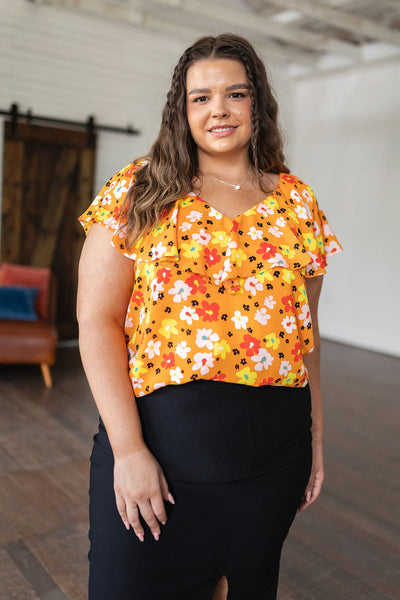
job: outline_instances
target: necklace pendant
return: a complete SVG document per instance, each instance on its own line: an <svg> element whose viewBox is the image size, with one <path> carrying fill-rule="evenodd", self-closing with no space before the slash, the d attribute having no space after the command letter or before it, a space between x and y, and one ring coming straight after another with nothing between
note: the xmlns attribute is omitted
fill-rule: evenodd
<svg viewBox="0 0 400 600"><path fill-rule="evenodd" d="M234 186L235 190L240 190L241 188L241 186L240 185L236 185Z"/></svg>

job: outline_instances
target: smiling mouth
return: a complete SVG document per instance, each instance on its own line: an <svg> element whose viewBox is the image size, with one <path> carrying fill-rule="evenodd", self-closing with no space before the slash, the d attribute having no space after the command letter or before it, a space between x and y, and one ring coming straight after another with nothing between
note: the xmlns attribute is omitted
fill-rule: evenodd
<svg viewBox="0 0 400 600"><path fill-rule="evenodd" d="M235 127L237 126L221 126L217 127L214 127L209 130L211 132L215 132L217 133L229 131L237 128Z"/></svg>

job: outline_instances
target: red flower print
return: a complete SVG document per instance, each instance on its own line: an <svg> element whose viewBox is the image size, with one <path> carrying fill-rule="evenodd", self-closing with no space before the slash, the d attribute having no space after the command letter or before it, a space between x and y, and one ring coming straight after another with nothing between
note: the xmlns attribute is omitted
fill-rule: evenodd
<svg viewBox="0 0 400 600"><path fill-rule="evenodd" d="M209 321L210 322L218 320L219 308L218 304L216 302L210 303L205 300L201 301L202 308L197 308L197 312L200 317L205 321Z"/></svg>
<svg viewBox="0 0 400 600"><path fill-rule="evenodd" d="M160 283L168 284L172 276L171 270L168 268L162 268L158 270L157 269L156 275L157 273L157 282Z"/></svg>
<svg viewBox="0 0 400 600"><path fill-rule="evenodd" d="M207 288L206 287L207 279L204 277L198 274L193 274L185 280L185 283L191 287L192 289L192 293L196 293L198 291L203 294L205 293Z"/></svg>
<svg viewBox="0 0 400 600"><path fill-rule="evenodd" d="M206 261L209 266L216 264L221 261L221 256L219 256L216 248L215 248L210 251L209 248L205 248L204 252L205 258Z"/></svg>
<svg viewBox="0 0 400 600"><path fill-rule="evenodd" d="M300 343L296 343L294 348L291 350L291 354L295 355L294 356L294 361L296 362L302 359L302 355Z"/></svg>
<svg viewBox="0 0 400 600"><path fill-rule="evenodd" d="M260 247L257 251L258 254L262 254L263 255L263 259L267 259L272 257L276 254L277 247L273 245L268 242L261 242Z"/></svg>
<svg viewBox="0 0 400 600"><path fill-rule="evenodd" d="M126 170L124 174L126 178L127 177L131 177L134 171L134 166L133 164L127 169L129 170ZM135 170L137 170L136 168Z"/></svg>
<svg viewBox="0 0 400 600"><path fill-rule="evenodd" d="M293 299L291 295L289 295L282 298L282 303L283 303L285 308L285 312L289 312L294 313L294 308Z"/></svg>
<svg viewBox="0 0 400 600"><path fill-rule="evenodd" d="M233 221L232 230L232 232L237 232L239 227L239 222L237 221Z"/></svg>
<svg viewBox="0 0 400 600"><path fill-rule="evenodd" d="M175 356L173 352L167 354L163 354L163 361L161 362L161 366L164 368L171 368L175 366Z"/></svg>
<svg viewBox="0 0 400 600"><path fill-rule="evenodd" d="M211 378L211 380L220 381L224 381L226 378L226 374L224 373L220 373L215 375Z"/></svg>
<svg viewBox="0 0 400 600"><path fill-rule="evenodd" d="M272 377L270 377L267 379L264 378L260 384L262 386L266 385L270 385L276 380Z"/></svg>
<svg viewBox="0 0 400 600"><path fill-rule="evenodd" d="M142 292L137 290L135 290L132 295L132 302L134 302L137 306L141 306L142 305L144 300L144 296Z"/></svg>
<svg viewBox="0 0 400 600"><path fill-rule="evenodd" d="M240 345L241 348L246 349L246 356L250 357L255 355L258 353L260 346L260 341L258 340L254 337L249 334L245 334L243 340L244 340Z"/></svg>
<svg viewBox="0 0 400 600"><path fill-rule="evenodd" d="M281 174L281 178L289 183L294 184L298 183L296 177L294 177L288 174Z"/></svg>

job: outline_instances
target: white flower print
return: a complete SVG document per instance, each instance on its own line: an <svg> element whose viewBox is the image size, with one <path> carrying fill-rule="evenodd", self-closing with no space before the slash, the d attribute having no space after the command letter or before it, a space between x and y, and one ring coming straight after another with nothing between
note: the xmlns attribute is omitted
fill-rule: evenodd
<svg viewBox="0 0 400 600"><path fill-rule="evenodd" d="M191 370L200 370L200 374L203 375L207 374L214 365L214 358L212 353L199 353L194 354L194 363Z"/></svg>
<svg viewBox="0 0 400 600"><path fill-rule="evenodd" d="M257 294L257 291L262 291L263 289L263 284L254 276L252 276L245 279L244 288L248 291L254 296Z"/></svg>
<svg viewBox="0 0 400 600"><path fill-rule="evenodd" d="M256 362L255 369L257 371L261 371L264 369L268 369L271 365L274 359L274 358L265 348L261 348L257 354L251 357L252 361Z"/></svg>
<svg viewBox="0 0 400 600"><path fill-rule="evenodd" d="M162 255L164 255L167 250L167 246L163 246L162 242L158 242L157 246L153 246L151 249L152 259L155 260L159 259Z"/></svg>
<svg viewBox="0 0 400 600"><path fill-rule="evenodd" d="M142 323L145 317L146 313L145 306L142 306L142 307L139 314L139 324L143 324Z"/></svg>
<svg viewBox="0 0 400 600"><path fill-rule="evenodd" d="M213 274L213 276L215 284L219 284L223 281L228 277L228 273L226 273L224 269L223 269L218 272L219 273Z"/></svg>
<svg viewBox="0 0 400 600"><path fill-rule="evenodd" d="M149 359L153 359L155 355L160 356L160 353L161 341L159 341L149 340L147 344L146 348L144 351L145 354L147 354Z"/></svg>
<svg viewBox="0 0 400 600"><path fill-rule="evenodd" d="M274 214L274 209L268 206L264 203L262 203L257 206L257 212L265 216L266 217L269 215Z"/></svg>
<svg viewBox="0 0 400 600"><path fill-rule="evenodd" d="M199 233L195 233L192 235L192 239L196 241L200 244L203 245L208 245L211 239L211 235L207 233L206 233L204 229L200 229Z"/></svg>
<svg viewBox="0 0 400 600"><path fill-rule="evenodd" d="M151 296L153 301L157 301L159 298L159 294L163 292L164 290L164 286L163 282L159 282L156 278L151 281L150 287L151 291Z"/></svg>
<svg viewBox="0 0 400 600"><path fill-rule="evenodd" d="M267 260L267 262L271 264L273 266L280 266L286 268L288 268L288 264L281 254L277 253L275 253L275 255Z"/></svg>
<svg viewBox="0 0 400 600"><path fill-rule="evenodd" d="M274 236L278 238L282 236L283 234L283 232L278 228L280 227L272 226L268 228L269 233Z"/></svg>
<svg viewBox="0 0 400 600"><path fill-rule="evenodd" d="M170 218L170 222L174 224L175 226L177 223L178 208L175 208L172 213Z"/></svg>
<svg viewBox="0 0 400 600"><path fill-rule="evenodd" d="M329 224L324 224L323 226L324 236L326 237L330 237L328 236L334 235L332 230Z"/></svg>
<svg viewBox="0 0 400 600"><path fill-rule="evenodd" d="M297 329L295 318L292 316L287 316L282 320L281 324L284 328L287 333L290 333L296 329Z"/></svg>
<svg viewBox="0 0 400 600"><path fill-rule="evenodd" d="M193 223L200 220L202 217L202 213L201 213L197 211L193 210L188 214L187 218L189 221Z"/></svg>
<svg viewBox="0 0 400 600"><path fill-rule="evenodd" d="M230 319L234 322L236 330L237 329L246 329L248 320L248 317L246 316L241 315L240 311L236 310L234 313L234 316Z"/></svg>
<svg viewBox="0 0 400 600"><path fill-rule="evenodd" d="M183 359L186 359L188 355L191 351L191 347L188 346L186 341L182 341L177 344L176 349L175 351L178 356Z"/></svg>
<svg viewBox="0 0 400 600"><path fill-rule="evenodd" d="M170 372L171 381L177 384L179 384L181 380L182 378L183 380L183 374L180 367L178 365L175 369L171 369Z"/></svg>
<svg viewBox="0 0 400 600"><path fill-rule="evenodd" d="M132 380L132 387L136 390L140 390L142 387L143 379L141 378L137 378L133 377Z"/></svg>
<svg viewBox="0 0 400 600"><path fill-rule="evenodd" d="M290 195L291 199L298 201L296 202L301 202L302 199L301 198L300 194L294 189L292 189Z"/></svg>
<svg viewBox="0 0 400 600"><path fill-rule="evenodd" d="M102 200L102 204L104 205L108 205L111 204L112 198L112 196L110 192L107 192L104 196Z"/></svg>
<svg viewBox="0 0 400 600"><path fill-rule="evenodd" d="M287 377L288 373L292 370L292 366L288 360L282 360L280 365L279 374L284 377Z"/></svg>
<svg viewBox="0 0 400 600"><path fill-rule="evenodd" d="M339 245L336 241L332 240L333 241L330 241L328 245L325 245L324 249L328 255L334 254L338 252L340 252L341 249Z"/></svg>
<svg viewBox="0 0 400 600"><path fill-rule="evenodd" d="M302 192L302 196L310 203L312 204L313 203L313 199L310 193L305 189Z"/></svg>
<svg viewBox="0 0 400 600"><path fill-rule="evenodd" d="M124 328L132 328L133 326L133 318L130 316L126 315L125 322Z"/></svg>
<svg viewBox="0 0 400 600"><path fill-rule="evenodd" d="M267 325L268 320L272 317L267 313L267 312L266 308L262 307L262 308L257 310L254 318L257 321L262 325Z"/></svg>
<svg viewBox="0 0 400 600"><path fill-rule="evenodd" d="M224 262L224 269L227 273L231 272L232 268L232 264L230 259L228 257Z"/></svg>
<svg viewBox="0 0 400 600"><path fill-rule="evenodd" d="M215 219L218 220L222 219L223 215L220 212L213 208L210 208L209 215L210 217Z"/></svg>
<svg viewBox="0 0 400 600"><path fill-rule="evenodd" d="M159 389L166 386L166 383L164 382L159 382L154 384L154 390Z"/></svg>
<svg viewBox="0 0 400 600"><path fill-rule="evenodd" d="M274 300L272 295L269 296L264 299L264 304L267 308L272 309L273 309L276 304L276 301Z"/></svg>
<svg viewBox="0 0 400 600"><path fill-rule="evenodd" d="M232 249L236 249L237 248L237 244L235 241L231 240L228 243L228 245L226 251L226 257L231 256L232 252Z"/></svg>
<svg viewBox="0 0 400 600"><path fill-rule="evenodd" d="M313 230L316 237L320 235L321 229L320 231L320 227L317 221L314 221L313 224Z"/></svg>
<svg viewBox="0 0 400 600"><path fill-rule="evenodd" d="M125 185L127 183L126 180L123 180L119 182L119 183L115 188L113 191L113 193L116 199L120 199L123 193L125 193L129 190L128 189Z"/></svg>
<svg viewBox="0 0 400 600"><path fill-rule="evenodd" d="M199 316L197 313L195 309L189 306L184 306L181 311L179 315L179 317L189 325L192 325L194 319L195 320L199 320Z"/></svg>
<svg viewBox="0 0 400 600"><path fill-rule="evenodd" d="M195 342L197 346L201 348L205 347L209 350L213 350L214 342L218 342L219 338L218 334L212 331L212 329L203 328L201 329L197 329L196 338Z"/></svg>
<svg viewBox="0 0 400 600"><path fill-rule="evenodd" d="M108 219L104 221L104 224L107 229L111 229L113 230L117 229L118 225L118 223L113 217L109 217ZM125 237L125 235L121 236L124 237Z"/></svg>
<svg viewBox="0 0 400 600"><path fill-rule="evenodd" d="M295 213L296 213L298 218L301 219L307 220L309 217L309 216L304 205L302 206L298 206L294 208Z"/></svg>
<svg viewBox="0 0 400 600"><path fill-rule="evenodd" d="M305 304L302 306L302 310L301 312L298 316L299 319L303 321L303 325L306 326L310 325L311 319L309 305Z"/></svg>
<svg viewBox="0 0 400 600"><path fill-rule="evenodd" d="M253 240L261 239L263 235L263 231L261 230L257 230L253 225L247 233L251 238Z"/></svg>
<svg viewBox="0 0 400 600"><path fill-rule="evenodd" d="M281 216L276 221L276 226L280 227L281 228L285 227L286 223L286 222L285 218Z"/></svg>
<svg viewBox="0 0 400 600"><path fill-rule="evenodd" d="M174 294L173 301L176 302L180 302L184 299L186 301L191 293L191 287L182 280L177 280L173 288L168 291L169 294Z"/></svg>
<svg viewBox="0 0 400 600"><path fill-rule="evenodd" d="M181 224L179 228L180 229L184 232L185 232L191 229L193 224L185 222Z"/></svg>

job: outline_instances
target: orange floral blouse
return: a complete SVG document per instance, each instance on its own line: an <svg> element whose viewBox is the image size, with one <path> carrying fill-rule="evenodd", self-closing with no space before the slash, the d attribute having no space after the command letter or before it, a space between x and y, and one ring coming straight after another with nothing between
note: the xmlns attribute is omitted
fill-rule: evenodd
<svg viewBox="0 0 400 600"><path fill-rule="evenodd" d="M135 395L142 396L165 385L180 384L201 378L255 386L270 385L302 387L307 384L307 373L301 356L313 350L313 331L304 278L325 273L326 257L342 250L318 204L312 189L294 175L281 173L278 186L271 194L252 208L234 218L227 217L195 195L187 195L177 200L171 210L129 250L124 245L124 220L120 218L122 205L137 167L131 164L120 171L107 182L88 209L79 219L87 234L93 222L99 223L114 231L112 245L120 252L135 262L135 278L125 323L130 375Z"/></svg>

